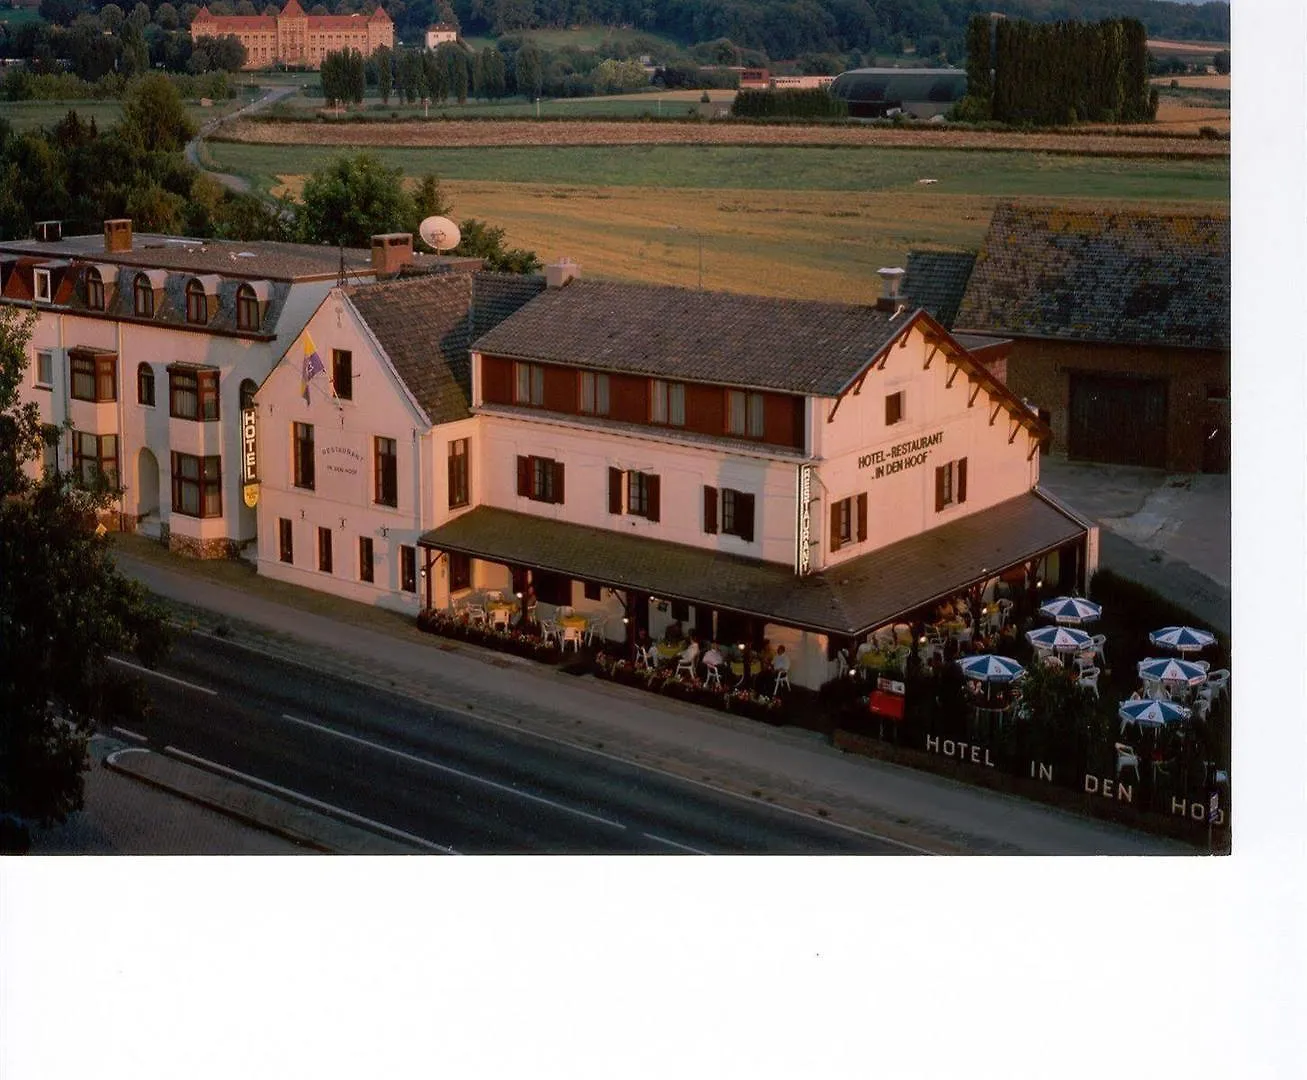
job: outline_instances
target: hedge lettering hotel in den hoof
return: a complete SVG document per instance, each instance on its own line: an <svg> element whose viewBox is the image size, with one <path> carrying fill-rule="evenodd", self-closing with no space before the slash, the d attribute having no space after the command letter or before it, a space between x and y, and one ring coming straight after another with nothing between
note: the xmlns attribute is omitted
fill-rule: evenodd
<svg viewBox="0 0 1307 1080"><path fill-rule="evenodd" d="M412 273L409 238L394 237L377 267L379 281L331 287L255 394L256 448L246 479L258 485L258 570L272 577L410 613L449 606L472 589L496 589L608 617L606 637L629 644L641 628L656 637L675 618L708 640L786 644L794 684L816 687L833 675L835 650L963 591L989 595L1001 579L1083 590L1097 562L1097 530L1039 489L1040 448L1050 433L1035 411L990 374L1005 345L991 338L956 338L923 310L909 310L897 299L898 273L886 274L885 297L861 306L582 280L575 264L562 262L533 277L472 272Z"/></svg>

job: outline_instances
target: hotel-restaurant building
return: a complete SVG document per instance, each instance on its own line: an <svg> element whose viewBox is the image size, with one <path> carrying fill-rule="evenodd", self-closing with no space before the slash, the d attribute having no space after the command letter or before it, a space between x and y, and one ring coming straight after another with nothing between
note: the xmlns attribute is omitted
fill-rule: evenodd
<svg viewBox="0 0 1307 1080"><path fill-rule="evenodd" d="M630 642L639 628L656 637L675 618L707 640L786 644L795 685L818 686L832 675L834 653L887 623L911 620L956 593L990 596L1000 581L1083 590L1097 562L1097 530L1039 489L1039 451L1049 429L954 337L922 310L908 311L893 298L858 306L581 280L573 264L561 263L540 278L458 274L332 291L306 327L324 370L302 395L305 341L297 341L258 394L261 476L260 571L404 611L448 606L475 589L491 588L608 617L606 637Z"/></svg>

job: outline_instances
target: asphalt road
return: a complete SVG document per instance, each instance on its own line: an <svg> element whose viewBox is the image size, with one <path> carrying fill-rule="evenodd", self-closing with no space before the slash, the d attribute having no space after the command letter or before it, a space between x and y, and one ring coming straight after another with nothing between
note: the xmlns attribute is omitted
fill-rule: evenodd
<svg viewBox="0 0 1307 1080"><path fill-rule="evenodd" d="M396 695L334 678L208 637L178 633L169 658L157 673L144 674L155 709L142 732L151 749L249 777L464 853L836 853L905 854L903 845L747 799L740 799L641 768L477 721Z"/></svg>

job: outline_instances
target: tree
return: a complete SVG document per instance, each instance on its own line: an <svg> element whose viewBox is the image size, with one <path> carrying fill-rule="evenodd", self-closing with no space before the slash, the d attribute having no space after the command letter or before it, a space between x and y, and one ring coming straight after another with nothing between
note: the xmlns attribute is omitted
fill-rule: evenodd
<svg viewBox="0 0 1307 1080"><path fill-rule="evenodd" d="M181 17L176 7L166 0L159 4L155 11L155 21L161 29L169 31L177 30L181 24Z"/></svg>
<svg viewBox="0 0 1307 1080"><path fill-rule="evenodd" d="M1222 50L1215 53L1213 59L1213 67L1218 74L1229 75L1231 70L1230 64L1231 58L1230 50Z"/></svg>
<svg viewBox="0 0 1307 1080"><path fill-rule="evenodd" d="M108 32L115 33L122 27L126 17L122 8L114 3L107 3L100 10L100 18L103 29Z"/></svg>
<svg viewBox="0 0 1307 1080"><path fill-rule="evenodd" d="M373 153L339 156L311 175L305 183L296 213L296 230L301 242L340 244L351 247L369 247L372 235L406 229L414 219L413 199L402 189L402 169L386 167Z"/></svg>
<svg viewBox="0 0 1307 1080"><path fill-rule="evenodd" d="M394 77L392 63L393 53L387 46L379 46L372 56L377 68L377 79L378 91L384 105L389 105L391 92L394 86Z"/></svg>
<svg viewBox="0 0 1307 1080"><path fill-rule="evenodd" d="M0 307L0 826L0 847L14 852L27 849L30 825L55 825L82 806L88 739L98 725L139 725L148 707L143 686L109 663L110 654L127 653L151 668L162 658L167 642L162 613L137 584L124 578L113 565L108 542L93 529L94 515L112 504L111 477L95 476L90 484L56 469L34 476L48 442L57 441L59 432L41 423L38 406L19 402L19 388L26 383L27 353L34 319L7 305Z"/></svg>
<svg viewBox="0 0 1307 1080"><path fill-rule="evenodd" d="M544 68L542 55L538 47L528 40L517 52L514 61L515 80L517 91L531 99L539 97L543 89Z"/></svg>
<svg viewBox="0 0 1307 1080"><path fill-rule="evenodd" d="M504 245L504 229L470 217L460 223L461 242L452 254L459 256L484 258L487 270L524 274L533 273L543 265L534 252L523 249L507 249Z"/></svg>
<svg viewBox="0 0 1307 1080"><path fill-rule="evenodd" d="M440 187L439 178L434 174L428 173L421 178L413 195L414 217L409 229L415 236L418 235L420 222L426 218L434 216L449 216L452 212L453 206L446 198Z"/></svg>
<svg viewBox="0 0 1307 1080"><path fill-rule="evenodd" d="M151 20L151 15L149 6L142 0L138 0L127 19L129 23L135 26L137 30L143 32L145 28Z"/></svg>
<svg viewBox="0 0 1307 1080"><path fill-rule="evenodd" d="M125 134L148 151L181 151L198 130L191 120L174 83L162 74L150 74L135 83L124 96L122 128Z"/></svg>

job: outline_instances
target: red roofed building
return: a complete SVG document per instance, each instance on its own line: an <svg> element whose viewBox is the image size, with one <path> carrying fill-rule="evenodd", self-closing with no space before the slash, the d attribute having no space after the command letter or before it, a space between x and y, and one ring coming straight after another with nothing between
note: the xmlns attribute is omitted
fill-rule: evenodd
<svg viewBox="0 0 1307 1080"><path fill-rule="evenodd" d="M318 69L326 53L355 48L366 56L381 46L394 47L394 26L389 16L380 6L369 17L361 14L329 16L307 15L297 0L289 0L278 16L215 16L202 6L191 23L192 39L233 35L240 40L247 52L246 71L280 65Z"/></svg>

